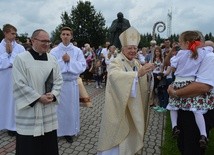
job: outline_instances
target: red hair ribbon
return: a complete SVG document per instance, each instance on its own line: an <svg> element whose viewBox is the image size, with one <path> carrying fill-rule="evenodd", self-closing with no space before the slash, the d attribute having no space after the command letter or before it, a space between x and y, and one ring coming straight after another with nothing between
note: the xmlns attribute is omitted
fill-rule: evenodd
<svg viewBox="0 0 214 155"><path fill-rule="evenodd" d="M199 41L194 41L190 43L188 49L192 51L193 52L195 52L197 47L201 45L201 42Z"/></svg>

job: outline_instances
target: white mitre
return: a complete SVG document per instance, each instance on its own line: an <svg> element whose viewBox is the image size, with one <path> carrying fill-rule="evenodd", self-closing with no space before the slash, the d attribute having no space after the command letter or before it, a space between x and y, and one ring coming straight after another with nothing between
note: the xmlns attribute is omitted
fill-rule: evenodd
<svg viewBox="0 0 214 155"><path fill-rule="evenodd" d="M129 28L122 33L121 33L119 37L122 47L125 46L130 45L134 45L138 46L139 43L141 38L140 35L140 33L133 27L131 27Z"/></svg>

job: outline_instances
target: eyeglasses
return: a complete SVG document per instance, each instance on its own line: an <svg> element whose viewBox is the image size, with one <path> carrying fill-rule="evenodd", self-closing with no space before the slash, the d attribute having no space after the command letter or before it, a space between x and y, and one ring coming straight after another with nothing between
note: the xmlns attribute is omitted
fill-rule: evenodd
<svg viewBox="0 0 214 155"><path fill-rule="evenodd" d="M49 40L42 40L35 38L34 39L38 41L39 41L43 44L47 44L50 45L51 43L51 41Z"/></svg>

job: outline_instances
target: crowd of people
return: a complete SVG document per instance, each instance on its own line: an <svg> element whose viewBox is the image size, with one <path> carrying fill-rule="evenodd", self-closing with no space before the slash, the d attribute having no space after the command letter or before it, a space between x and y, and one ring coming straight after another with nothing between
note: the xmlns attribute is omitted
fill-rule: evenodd
<svg viewBox="0 0 214 155"><path fill-rule="evenodd" d="M0 44L0 82L1 86L0 93L0 130L7 130L10 136L16 136L16 154L19 155L59 155L57 137L64 137L68 143L72 143L80 131L80 108L78 78L82 77L84 84L87 85L94 84L95 89L103 89L105 86L105 99L98 143L98 155L133 155L143 148L143 138L148 125L149 113L151 108L158 112L165 112L169 109L171 118L172 130L172 137L177 139L178 143L178 147L182 155L202 155L207 146L209 133L210 129L214 127L214 93L212 89L214 85L212 66L214 65L214 56L213 51L214 45L212 41L205 41L203 35L198 31L186 31L180 34L179 38L179 42L172 42L167 37L162 44L158 45L154 39L150 43L150 47L138 47L140 40L140 33L132 26L123 31L119 36L119 40L121 45L121 49L119 49L108 41L97 49L93 48L89 43L85 43L83 47L78 48L76 42L70 42L73 38L73 30L68 27L63 27L60 31L60 36L61 42L58 42L50 49L51 40L49 34L44 29L38 29L33 32L31 38L27 38L26 43L18 43L16 39L17 28L10 24L5 24L3 27L4 38ZM190 132L193 126L195 131Z"/></svg>

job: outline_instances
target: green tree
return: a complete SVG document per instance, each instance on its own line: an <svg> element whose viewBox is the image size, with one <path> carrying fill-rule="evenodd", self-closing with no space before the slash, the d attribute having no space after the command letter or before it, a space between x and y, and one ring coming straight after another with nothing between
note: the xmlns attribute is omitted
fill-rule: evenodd
<svg viewBox="0 0 214 155"><path fill-rule="evenodd" d="M214 36L213 38L211 31L210 33L205 35L205 40L210 40L214 41Z"/></svg>
<svg viewBox="0 0 214 155"><path fill-rule="evenodd" d="M28 37L28 33L23 33L18 36L16 37L18 38L20 42L25 43Z"/></svg>
<svg viewBox="0 0 214 155"><path fill-rule="evenodd" d="M70 15L66 12L62 13L61 17L62 23L56 28L54 32L52 32L52 41L60 40L59 35L59 31L63 26L67 26L73 29L74 33L74 40L78 42L78 46L82 46L86 43L92 44L90 45L96 47L97 47L105 42L107 37L106 38L107 32L107 28L105 25L105 20L100 12L97 13L95 9L91 4L92 3L88 1L82 2L84 1L78 1L76 7L73 6Z"/></svg>
<svg viewBox="0 0 214 155"><path fill-rule="evenodd" d="M208 34L205 35L205 40L210 40L210 38Z"/></svg>
<svg viewBox="0 0 214 155"><path fill-rule="evenodd" d="M4 35L2 30L0 28L0 42L4 37Z"/></svg>
<svg viewBox="0 0 214 155"><path fill-rule="evenodd" d="M60 39L60 29L65 26L67 26L71 28L72 28L71 25L71 19L68 14L67 12L63 12L61 15L62 24L58 25L55 30L51 33L52 38L51 39L53 43L55 43L59 41Z"/></svg>

